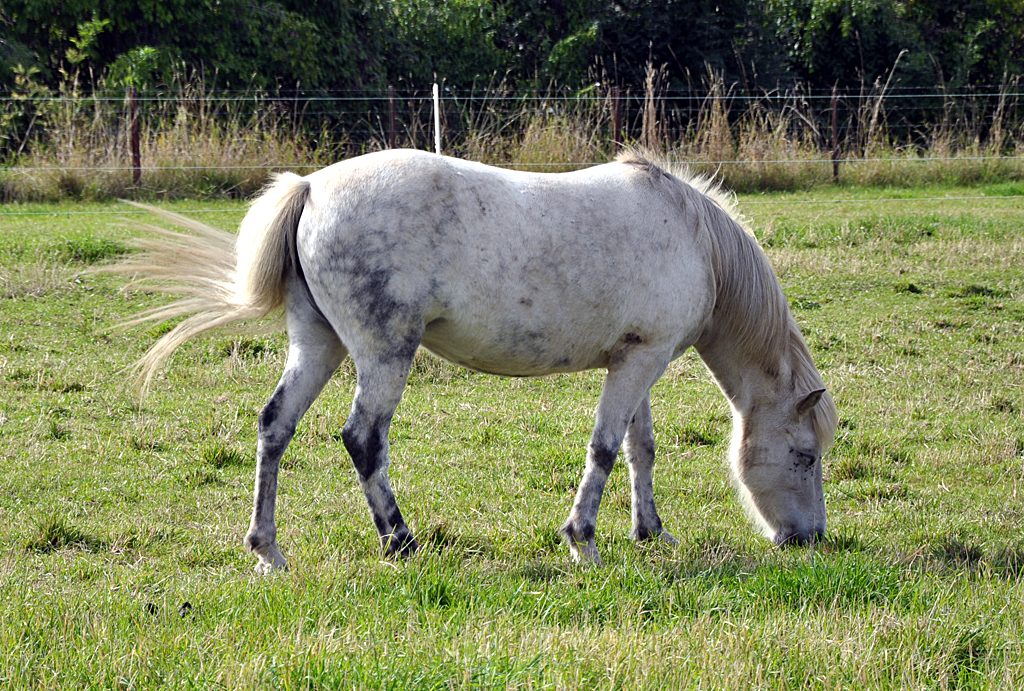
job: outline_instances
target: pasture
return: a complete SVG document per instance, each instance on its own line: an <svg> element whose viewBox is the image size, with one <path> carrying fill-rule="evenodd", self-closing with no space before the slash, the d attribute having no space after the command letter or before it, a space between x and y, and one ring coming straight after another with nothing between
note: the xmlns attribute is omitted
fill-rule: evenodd
<svg viewBox="0 0 1024 691"><path fill-rule="evenodd" d="M604 567L574 567L558 534L580 479L602 372L510 380L466 372L420 352L392 427L390 477L408 522L425 549L408 561L384 560L340 432L354 392L351 362L345 364L303 420L282 464L276 521L291 572L258 578L241 544L250 513L257 413L277 382L285 356L284 334L239 338L224 334L183 346L140 404L122 372L162 333L152 328L113 333L111 325L164 297L121 291L122 279L80 273L122 251L130 230L112 224L127 207L114 204L6 205L0 214L0 496L0 686L15 688L1019 688L1024 685L1024 508L1018 492L1024 479L1024 203L1024 185L1008 184L973 188L825 189L806 194L749 195L740 200L769 256L840 414L840 432L824 463L830 535L814 548L776 549L755 533L732 489L724 466L731 425L728 404L692 351L676 361L651 393L656 439L655 493L662 518L680 545L629 542L629 478L621 457L609 480L596 531ZM182 201L166 204L219 227L235 227L245 210L239 202Z"/></svg>

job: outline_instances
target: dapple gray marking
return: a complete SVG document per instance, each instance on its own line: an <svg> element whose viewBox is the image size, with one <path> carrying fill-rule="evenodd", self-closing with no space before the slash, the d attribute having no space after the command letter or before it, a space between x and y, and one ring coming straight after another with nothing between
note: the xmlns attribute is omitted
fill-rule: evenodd
<svg viewBox="0 0 1024 691"><path fill-rule="evenodd" d="M357 366L357 393L343 433L386 552L410 553L415 547L388 480L387 432L418 344L467 368L519 377L606 367L608 374L598 407L584 475L563 531L575 559L596 561L596 517L608 474L625 437L634 490L634 536L666 535L652 501L649 391L670 361L694 345L728 399L735 419L729 466L748 511L769 538L781 544L814 540L826 527L820 460L835 432L837 415L766 258L736 212L733 200L703 178L668 172L632 152L610 164L572 173L549 175L503 170L419 152L388 151L352 159L302 178L285 173L256 200L243 222L235 246L231 235L163 211L159 214L194 231L195 236L153 230L159 237L114 270L141 274L188 298L141 315L134 323L192 315L150 349L141 366L148 378L177 345L200 333L242 320L256 320L284 306L293 343L282 383L262 417L260 459L250 543L266 568L283 564L272 529L278 457L295 424L347 350ZM331 326L320 351L303 336L319 337L296 320ZM305 306L292 295L309 292ZM791 449L815 460L805 463Z"/></svg>
<svg viewBox="0 0 1024 691"><path fill-rule="evenodd" d="M648 347L628 347L621 352L614 367L610 368L598 403L594 430L591 439L584 474L568 519L561 529L575 561L599 562L595 541L597 514L608 477L628 428L641 401L649 395L650 387L655 383L669 363L670 354Z"/></svg>
<svg viewBox="0 0 1024 691"><path fill-rule="evenodd" d="M656 537L673 544L676 540L663 528L661 520L656 508L653 491L653 468L656 450L650 399L650 391L639 405L628 427L624 444L625 454L629 468L632 492L631 505L632 526L629 538L636 540L644 540Z"/></svg>
<svg viewBox="0 0 1024 691"><path fill-rule="evenodd" d="M388 477L388 469L390 464L388 435L392 419L402 395L415 351L406 347L403 355L395 353L385 359L353 354L357 375L356 391L350 414L342 430L343 442L357 470L358 477L385 554L407 556L419 549L401 514ZM405 335L404 342L418 341L420 339Z"/></svg>
<svg viewBox="0 0 1024 691"><path fill-rule="evenodd" d="M257 572L264 573L272 569L286 569L286 561L276 544L275 508L279 464L299 421L346 356L346 351L330 326L318 313L302 286L298 286L293 279L288 290L287 322L289 337L289 350L284 372L275 391L260 413L257 449L257 465L252 518L243 544L258 557Z"/></svg>

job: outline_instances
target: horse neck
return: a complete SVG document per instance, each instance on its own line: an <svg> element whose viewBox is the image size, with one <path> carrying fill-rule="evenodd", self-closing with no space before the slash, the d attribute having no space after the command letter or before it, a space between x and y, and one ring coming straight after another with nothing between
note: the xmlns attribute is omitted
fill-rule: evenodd
<svg viewBox="0 0 1024 691"><path fill-rule="evenodd" d="M787 301L767 259L757 242L723 211L712 208L710 219L711 260L716 286L715 306L709 323L695 347L736 411L746 410L756 398L776 390L778 377L790 368L790 352L793 332L795 328Z"/></svg>
<svg viewBox="0 0 1024 691"><path fill-rule="evenodd" d="M779 377L789 368L785 358L785 351L764 351L739 343L725 332L718 337L707 340L695 346L706 366L729 401L736 415L745 418L758 400L771 395L777 390Z"/></svg>

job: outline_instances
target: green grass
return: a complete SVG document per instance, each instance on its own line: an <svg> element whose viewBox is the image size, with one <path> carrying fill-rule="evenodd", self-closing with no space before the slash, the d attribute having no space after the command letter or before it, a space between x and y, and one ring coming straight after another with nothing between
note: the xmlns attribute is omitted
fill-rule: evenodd
<svg viewBox="0 0 1024 691"><path fill-rule="evenodd" d="M115 333L110 326L163 297L120 291L118 279L81 273L123 251L131 231L113 224L117 215L67 215L66 211L122 211L118 204L2 206L0 211L44 214L0 217L0 577L0 688L862 688L1009 689L1024 686L1024 513L1018 493L1024 480L1024 265L1020 200L818 204L835 196L873 198L889 191L850 188L809 193L744 197L741 207L752 217L840 412L840 430L825 465L830 537L813 549L777 550L753 533L730 486L724 465L730 430L728 406L693 353L676 361L652 392L658 450L655 489L665 526L681 541L677 547L629 542L629 475L621 463L612 471L598 523L604 568L573 568L556 531L571 506L601 382L600 372L511 381L468 372L419 355L391 431L392 481L406 516L425 549L404 563L381 560L365 502L339 436L354 387L351 363L346 363L304 419L281 466L278 535L293 571L259 579L241 546L251 503L257 413L277 382L287 349L283 334L241 339L224 334L184 346L140 405L122 372L161 334L155 329ZM200 218L230 228L244 213L239 202L170 203L174 210L219 209ZM891 193L929 198L1007 194L1002 187L972 189L929 188Z"/></svg>

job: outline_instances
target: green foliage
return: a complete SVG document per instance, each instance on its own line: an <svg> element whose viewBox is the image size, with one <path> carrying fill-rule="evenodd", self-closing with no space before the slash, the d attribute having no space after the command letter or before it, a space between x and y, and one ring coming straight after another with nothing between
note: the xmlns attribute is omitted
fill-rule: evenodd
<svg viewBox="0 0 1024 691"><path fill-rule="evenodd" d="M374 2L341 3L313 0L305 3L237 0L177 0L172 3L104 3L94 0L13 0L5 4L3 23L25 49L35 55L36 64L53 80L65 58L77 66L90 66L98 77L104 69L118 63L118 79L132 78L132 67L144 77L143 69L160 69L164 83L171 81L169 71L183 64L217 75L222 84L233 86L278 86L348 87L379 83L382 29L377 20L384 15ZM137 52L148 45L157 51L159 58ZM0 75L1 86L9 75ZM95 40L103 30L103 41Z"/></svg>
<svg viewBox="0 0 1024 691"><path fill-rule="evenodd" d="M785 47L789 62L800 76L812 82L850 86L865 81L870 82L891 69L902 49L907 48L900 33L904 26L897 20L895 4L882 0L768 0L767 7L781 45Z"/></svg>
<svg viewBox="0 0 1024 691"><path fill-rule="evenodd" d="M46 126L48 110L45 99L53 94L47 85L38 82L41 71L37 66L18 63L10 70L15 81L8 100L0 101L0 140L4 148L19 154L23 151L33 135L33 129L38 125L37 133Z"/></svg>
<svg viewBox="0 0 1024 691"><path fill-rule="evenodd" d="M151 83L154 74L161 62L160 52L155 48L148 46L141 46L117 57L110 66L106 81L108 86L122 85L134 87L139 90L143 89Z"/></svg>
<svg viewBox="0 0 1024 691"><path fill-rule="evenodd" d="M895 80L903 85L951 86L1000 83L1005 75L1020 74L1024 65L1024 5L1018 0L974 0L964 3L915 0L893 3L882 0L723 0L454 0L358 0L354 2L278 0L185 0L144 4L95 0L8 0L0 14L0 86L12 86L12 69L19 64L42 69L43 82L53 88L68 65L100 78L110 69L111 83L170 81L170 72L184 67L215 76L219 86L322 89L380 89L388 83L422 89L436 78L461 87L498 75L518 84L542 85L553 79L576 88L592 74L604 74L622 85L642 86L646 64L665 65L674 88L696 83L709 67L731 83L772 88L799 80L812 87L857 87L887 76L902 53Z"/></svg>
<svg viewBox="0 0 1024 691"><path fill-rule="evenodd" d="M649 63L668 66L673 87L693 86L709 68L718 72L728 72L730 82L742 77L748 60L756 59L765 79L772 80L784 76L775 70L777 60L765 59L761 37L765 32L757 30L759 4L743 0L701 0L697 2L685 2L678 0L625 0L608 7L602 15L600 27L602 50L600 56L605 67L618 82L639 85L643 83L645 66Z"/></svg>
<svg viewBox="0 0 1024 691"><path fill-rule="evenodd" d="M598 46L598 38L599 24L595 21L585 28L557 42L552 48L547 60L547 68L550 75L560 83L573 85L582 82L588 75L589 69L593 67L593 57Z"/></svg>
<svg viewBox="0 0 1024 691"><path fill-rule="evenodd" d="M211 443L203 448L200 453L200 458L201 462L214 468L221 469L228 467L234 467L255 468L255 463L250 461L241 453L235 449L223 445L219 443Z"/></svg>
<svg viewBox="0 0 1024 691"><path fill-rule="evenodd" d="M98 56L96 49L98 37L112 22L108 19L98 19L95 10L91 20L77 25L77 35L68 38L72 45L65 53L67 59L73 66L77 66L87 60L95 60Z"/></svg>
<svg viewBox="0 0 1024 691"><path fill-rule="evenodd" d="M51 552L69 547L79 547L88 548L94 544L96 540L71 523L68 517L58 512L52 512L44 515L36 520L25 543L25 548L31 551L42 552Z"/></svg>
<svg viewBox="0 0 1024 691"><path fill-rule="evenodd" d="M970 83L1000 83L1006 73L1019 74L1024 66L1024 4L1016 0L977 0L965 3L951 3L922 0L894 3L883 0L769 0L767 4L768 25L773 27L795 75L811 84L850 86L874 82L894 68L901 53L905 51L897 72L899 80L903 85L932 86L938 83L956 90Z"/></svg>
<svg viewBox="0 0 1024 691"><path fill-rule="evenodd" d="M478 75L488 76L503 69L504 58L495 41L497 28L503 21L502 8L488 0L457 0L446 2L431 0L393 0L389 3L391 28L385 48L386 53L395 65L389 65L388 74L394 81L421 88L435 80L461 86L471 86Z"/></svg>
<svg viewBox="0 0 1024 691"><path fill-rule="evenodd" d="M88 235L84 235L65 240L56 246L57 254L62 261L86 264L94 264L120 255L130 251L124 244L107 238Z"/></svg>

